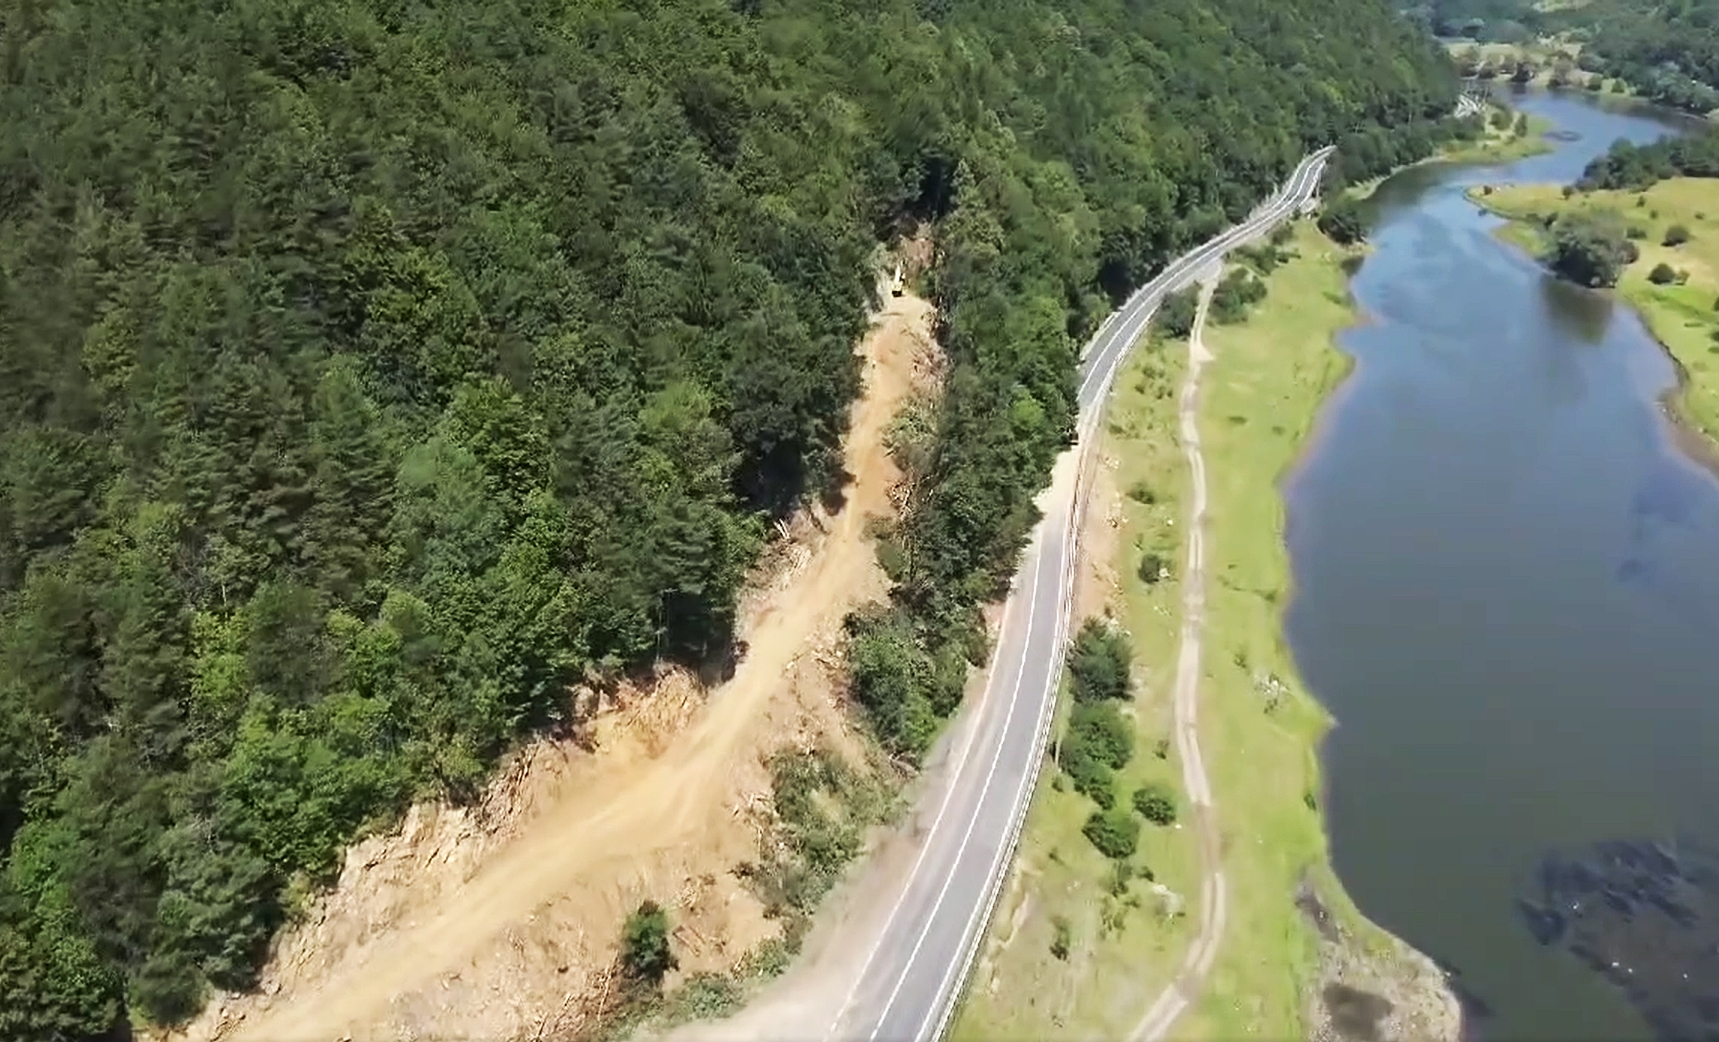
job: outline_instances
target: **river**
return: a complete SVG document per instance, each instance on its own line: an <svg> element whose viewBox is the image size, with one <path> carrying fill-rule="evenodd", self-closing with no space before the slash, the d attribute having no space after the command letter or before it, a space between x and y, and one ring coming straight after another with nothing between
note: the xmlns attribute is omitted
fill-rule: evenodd
<svg viewBox="0 0 1719 1042"><path fill-rule="evenodd" d="M1304 463L1284 483L1294 590L1285 630L1306 684L1339 721L1322 750L1335 869L1366 915L1459 972L1461 982L1491 1009L1478 1028L1486 1040L1648 1039L1654 1036L1621 993L1564 951L1538 945L1514 906L1542 856L1610 839L1715 834L1719 771L1719 481L1683 455L1656 401L1676 380L1673 366L1628 306L1557 281L1491 234L1498 224L1461 195L1473 183L1573 181L1587 161L1622 136L1642 143L1672 131L1675 118L1605 106L1585 96L1534 93L1518 102L1573 136L1550 153L1499 168L1414 167L1383 184L1372 253L1350 283L1364 320L1338 338L1357 370L1325 406Z"/></svg>

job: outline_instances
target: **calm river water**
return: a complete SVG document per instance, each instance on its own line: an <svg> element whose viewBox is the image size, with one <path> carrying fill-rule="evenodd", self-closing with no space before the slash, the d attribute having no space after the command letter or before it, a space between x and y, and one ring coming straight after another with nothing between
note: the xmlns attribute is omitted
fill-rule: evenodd
<svg viewBox="0 0 1719 1042"><path fill-rule="evenodd" d="M1719 482L1680 453L1655 399L1675 383L1674 368L1628 307L1558 282L1490 234L1498 224L1461 196L1466 184L1571 180L1617 137L1647 142L1676 126L1672 119L1604 107L1584 97L1538 94L1519 102L1575 136L1550 153L1503 168L1414 168L1386 182L1372 253L1351 283L1366 322L1339 337L1358 369L1326 407L1307 459L1285 485L1295 591L1285 628L1306 683L1340 721L1323 750L1336 870L1366 915L1460 972L1462 983L1492 1008L1478 1029L1487 1040L1641 1039L1653 1037L1624 997L1563 951L1537 945L1513 906L1542 855L1612 838L1719 835Z"/></svg>

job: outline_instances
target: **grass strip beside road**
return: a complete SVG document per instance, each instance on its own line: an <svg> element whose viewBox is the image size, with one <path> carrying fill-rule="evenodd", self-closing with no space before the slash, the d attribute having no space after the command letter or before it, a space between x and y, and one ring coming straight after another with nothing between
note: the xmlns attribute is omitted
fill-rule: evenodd
<svg viewBox="0 0 1719 1042"><path fill-rule="evenodd" d="M1353 320L1338 249L1302 221L1288 247L1298 255L1269 275L1269 295L1241 326L1206 326L1206 344L1217 355L1203 379L1200 426L1211 486L1207 534L1208 607L1199 712L1202 749L1214 786L1229 895L1228 925L1200 998L1172 1030L1172 1037L1215 1040L1308 1037L1308 1017L1321 973L1320 935L1295 905L1297 887L1309 878L1362 956L1389 956L1394 944L1354 912L1328 868L1316 750L1330 718L1300 687L1280 629L1289 583L1278 482L1302 449L1323 400L1347 370L1331 338ZM1122 1039L1174 974L1199 924L1199 864L1195 829L1146 827L1135 862L1155 875L1111 894L1112 867L1079 832L1093 805L1064 784L1042 784L1031 809L1017 866L958 1021L956 1038ZM1119 778L1122 798L1146 780L1168 784L1188 822L1187 802L1170 738L1172 687L1182 603L1180 584L1189 478L1176 433L1176 393L1187 362L1184 342L1142 344L1120 379L1107 414L1093 512L1120 508L1122 526L1111 566L1120 583L1107 608L1128 628L1135 651L1134 721L1138 753ZM1147 554L1172 563L1170 577L1147 583L1139 569Z"/></svg>
<svg viewBox="0 0 1719 1042"><path fill-rule="evenodd" d="M1110 894L1113 868L1080 831L1094 805L1051 770L1035 793L1012 874L953 1032L957 1040L1121 1038L1143 1012L1134 989L1171 979L1196 924L1157 895L1145 879L1132 880L1123 895ZM1175 560L1180 552L1175 540L1189 481L1175 437L1176 394L1186 367L1185 347L1180 342L1140 345L1117 378L1095 467L1104 470L1096 488L1135 489L1141 500L1125 499L1128 516ZM1136 754L1118 776L1117 792L1124 801L1136 786L1155 780L1179 792L1179 769L1168 752L1180 585L1173 579L1151 586L1129 584L1130 615L1154 620L1144 627L1131 624L1136 695L1127 712L1135 728ZM1181 896L1182 910L1198 902L1199 863L1191 829L1147 829L1132 864L1150 868L1156 883ZM1063 732L1069 699L1060 704L1056 734ZM1112 503L1096 497L1088 509L1101 515ZM1066 940L1066 957L1054 954L1059 937ZM1157 755L1159 741L1165 742L1166 756Z"/></svg>
<svg viewBox="0 0 1719 1042"><path fill-rule="evenodd" d="M1269 294L1243 325L1206 327L1205 342L1215 357L1206 376L1200 422L1210 481L1206 650L1202 679L1201 735L1215 796L1229 891L1228 930L1201 998L1175 1033L1176 1037L1214 1040L1307 1037L1308 990L1319 981L1318 933L1293 902L1303 875L1311 875L1327 903L1348 910L1327 866L1325 834L1320 816L1317 746L1331 719L1301 688L1280 626L1290 587L1279 483L1302 450L1322 402L1347 371L1347 359L1333 346L1333 336L1354 320L1337 248L1303 221L1290 245L1299 255L1269 276Z"/></svg>
<svg viewBox="0 0 1719 1042"><path fill-rule="evenodd" d="M1645 191L1601 191L1564 196L1559 185L1519 185L1470 190L1471 199L1511 221L1499 229L1499 237L1537 255L1543 247L1541 216L1572 212L1612 210L1639 233L1639 258L1625 269L1616 291L1639 311L1653 336L1662 344L1684 372L1683 385L1671 402L1683 424L1710 439L1719 438L1719 283L1719 179L1679 178L1660 182ZM1681 284L1654 285L1647 276L1661 262L1688 276ZM1665 232L1674 224L1683 225L1691 236L1679 246L1664 246Z"/></svg>

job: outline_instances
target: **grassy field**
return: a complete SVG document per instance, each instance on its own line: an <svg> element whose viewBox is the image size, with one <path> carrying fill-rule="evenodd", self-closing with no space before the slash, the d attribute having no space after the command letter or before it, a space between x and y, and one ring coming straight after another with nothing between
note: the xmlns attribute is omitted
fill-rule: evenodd
<svg viewBox="0 0 1719 1042"><path fill-rule="evenodd" d="M1142 1015L1141 982L1167 981L1182 958L1196 925L1144 879L1133 880L1122 895L1111 894L1112 866L1080 832L1094 804L1048 774L1035 794L1010 886L995 915L985 957L975 971L954 1035L960 1040L1121 1038ZM1180 343L1142 345L1118 380L1101 452L1120 461L1110 476L1117 489L1135 491L1124 499L1128 527L1122 555L1137 559L1142 547L1161 548L1174 559L1189 479L1174 435L1176 394L1185 371L1186 348ZM1128 583L1126 618L1135 654L1135 756L1118 777L1122 795L1150 779L1179 790L1179 769L1171 752L1158 757L1157 744L1170 736L1170 694L1181 592L1175 577L1150 586ZM1132 864L1149 868L1157 885L1197 906L1199 867L1191 830L1147 828ZM1066 923L1068 950L1065 959L1051 953L1059 922Z"/></svg>
<svg viewBox="0 0 1719 1042"><path fill-rule="evenodd" d="M1543 136L1553 129L1553 123L1544 117L1528 114L1524 131L1518 135L1513 127L1502 130L1494 127L1488 121L1484 137L1470 142L1457 142L1439 152L1432 160L1453 163L1503 163L1550 151L1553 145ZM1488 106L1488 118L1496 107Z"/></svg>
<svg viewBox="0 0 1719 1042"><path fill-rule="evenodd" d="M1293 243L1300 256L1271 275L1269 295L1244 325L1208 327L1205 341L1217 358L1205 374L1200 422L1210 484L1208 528L1208 617L1201 691L1201 742L1215 791L1230 896L1228 927L1202 997L1177 1030L1178 1037L1215 1040L1305 1038L1306 990L1318 973L1318 934L1292 901L1302 874L1311 873L1328 902L1341 893L1330 881L1322 822L1316 810L1320 788L1315 748L1330 719L1302 690L1280 631L1289 582L1279 481L1301 451L1321 402L1346 372L1347 359L1334 348L1331 338L1354 319L1335 248L1304 222Z"/></svg>
<svg viewBox="0 0 1719 1042"><path fill-rule="evenodd" d="M1211 1040L1307 1038L1308 989L1319 977L1319 935L1293 902L1299 882L1309 877L1364 954L1390 950L1390 940L1361 921L1330 876L1320 814L1316 746L1330 719L1300 687L1280 630L1288 583L1278 481L1302 448L1321 402L1345 373L1346 360L1332 345L1333 334L1353 320L1337 250L1304 220L1289 246L1298 256L1269 276L1270 294L1244 325L1206 328L1215 359L1203 379L1201 419L1211 497L1208 527L1208 614L1200 709L1201 745L1215 789L1230 899L1227 929L1201 999L1177 1022L1174 1038ZM1137 881L1129 891L1138 907L1107 896L1110 866L1079 833L1090 804L1072 792L1044 785L1031 811L1016 878L993 926L990 947L971 986L956 1033L958 1039L1124 1038L1178 967L1198 924L1198 860L1193 829L1146 829L1139 857L1184 902L1188 914L1165 918L1163 899ZM1182 592L1176 576L1148 585L1135 574L1142 553L1154 550L1182 563L1188 477L1176 432L1175 395L1186 362L1184 343L1140 349L1111 402L1103 453L1116 461L1115 486L1128 491L1115 569L1123 588L1115 610L1133 636L1137 666L1137 755L1122 789L1151 776L1181 789L1179 764L1151 752L1167 736ZM1068 923L1071 948L1065 959L1051 952L1058 919ZM1106 931L1102 921L1119 908L1121 929Z"/></svg>
<svg viewBox="0 0 1719 1042"><path fill-rule="evenodd" d="M1686 424L1710 438L1719 437L1719 316L1714 304L1719 303L1719 180L1682 178L1661 182L1644 192L1614 191L1578 193L1566 199L1557 185L1501 186L1484 195L1479 189L1470 193L1477 203L1514 220L1500 230L1501 237L1535 253L1541 245L1535 216L1575 210L1613 210L1638 232L1639 259L1627 268L1616 290L1640 311L1653 334L1682 366L1688 379L1674 402ZM1647 275L1661 262L1688 276L1682 284L1653 285ZM1691 240L1678 246L1663 246L1666 230L1673 224L1681 224L1690 232Z"/></svg>
<svg viewBox="0 0 1719 1042"><path fill-rule="evenodd" d="M1551 120L1529 113L1524 131L1518 135L1512 127L1501 130L1490 125L1490 116L1498 107L1487 105L1488 120L1484 136L1476 140L1450 142L1422 163L1501 164L1549 151L1554 146L1543 136L1555 127ZM1367 199L1389 175L1350 185L1345 192L1358 199Z"/></svg>

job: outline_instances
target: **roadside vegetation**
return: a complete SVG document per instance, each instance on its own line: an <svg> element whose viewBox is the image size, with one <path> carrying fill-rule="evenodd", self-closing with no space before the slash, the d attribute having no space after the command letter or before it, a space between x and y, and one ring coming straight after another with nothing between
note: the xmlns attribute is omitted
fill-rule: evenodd
<svg viewBox="0 0 1719 1042"><path fill-rule="evenodd" d="M720 1018L738 1010L756 984L779 975L798 952L818 905L863 848L866 830L890 819L899 805L899 772L882 763L853 766L831 749L775 753L768 765L772 781L770 823L759 840L760 858L737 866L735 871L761 900L767 918L782 922L782 934L757 945L727 973L694 973L666 992L663 978L678 965L671 941L673 925L668 912L653 901L644 901L623 926L615 973L621 985L611 991L608 1007L590 1010L582 1042L625 1038L642 1028L665 1029L682 1023Z"/></svg>
<svg viewBox="0 0 1719 1042"><path fill-rule="evenodd" d="M1299 685L1280 631L1288 583L1277 482L1302 450L1320 404L1347 369L1331 338L1353 320L1341 260L1350 255L1303 220L1275 239L1268 273L1254 274L1268 290L1240 322L1205 329L1206 343L1216 356L1203 381L1200 424L1212 495L1207 533L1208 605L1200 698L1201 747L1215 788L1229 896L1228 925L1202 993L1174 1030L1179 1039L1318 1038L1307 1018L1324 979L1388 993L1400 1011L1442 1002L1441 985L1350 907L1327 864L1316 747L1330 719ZM1017 888L998 911L998 927L974 977L956 1035L959 1039L1126 1037L1177 969L1199 924L1197 832L1183 825L1181 774L1169 737L1171 688L1182 604L1179 576L1157 566L1182 559L1188 481L1176 427L1175 392L1186 357L1186 343L1156 338L1131 364L1109 409L1102 455L1114 458L1124 520L1112 569L1121 589L1111 608L1135 650L1133 713L1136 747L1154 750L1117 775L1140 833L1135 859L1151 866L1152 877L1121 883L1113 863L1081 831L1094 806L1069 785L1040 786L1023 840ZM1305 909L1315 893L1336 943L1327 943Z"/></svg>
<svg viewBox="0 0 1719 1042"><path fill-rule="evenodd" d="M1154 338L1174 340L1187 337L1193 328L1198 308L1198 287L1190 287L1167 295L1161 303L1152 323L1151 334Z"/></svg>
<svg viewBox="0 0 1719 1042"><path fill-rule="evenodd" d="M1317 218L1317 229L1337 245L1352 246L1358 244L1365 239L1368 222L1368 210L1363 201L1352 195L1344 194L1333 198L1323 205Z"/></svg>
<svg viewBox="0 0 1719 1042"><path fill-rule="evenodd" d="M1251 306L1264 299L1267 293L1266 283L1249 266L1239 265L1231 268L1220 280L1213 293L1210 306L1209 321L1219 325L1236 324L1246 319Z"/></svg>
<svg viewBox="0 0 1719 1042"><path fill-rule="evenodd" d="M1198 903L1198 851L1176 828L1147 823L1132 794L1144 788L1175 793L1181 784L1171 748L1169 692L1177 643L1173 618L1180 610L1181 535L1188 478L1175 435L1176 396L1186 365L1186 336L1172 336L1156 320L1118 378L1098 452L1116 463L1105 478L1130 522L1105 572L1115 569L1132 612L1119 602L1083 623L1071 645L1069 678L1056 725L1060 743L1033 798L1013 873L955 1026L954 1038L979 1042L1000 1038L1088 1039L1124 1037L1144 1010L1115 999L1124 980L1136 1002L1145 982L1170 979L1192 935L1187 901ZM1132 746L1122 765L1091 772L1088 756L1070 756L1070 739L1085 705L1122 724L1124 738L1074 738L1095 751ZM1089 506L1094 515L1110 507L1096 495Z"/></svg>
<svg viewBox="0 0 1719 1042"><path fill-rule="evenodd" d="M783 943L790 953L796 952L820 900L836 883L846 866L862 849L865 830L887 819L894 805L894 788L884 780L889 773L879 766L863 771L845 762L840 755L826 748L811 751L777 753L771 760L773 827L760 843L764 855L759 861L742 865L738 871L762 897L767 917L784 920Z"/></svg>
<svg viewBox="0 0 1719 1042"><path fill-rule="evenodd" d="M1712 136L1700 135L1677 147L1619 148L1589 167L1582 184L1593 187L1571 192L1549 185L1508 186L1471 192L1476 201L1513 221L1500 230L1505 239L1543 256L1557 251L1556 230L1573 222L1590 222L1622 230L1635 256L1619 266L1613 283L1621 297L1638 308L1652 333L1668 350L1683 371L1683 385L1674 400L1683 419L1707 438L1719 438L1719 176L1719 168L1709 164Z"/></svg>

